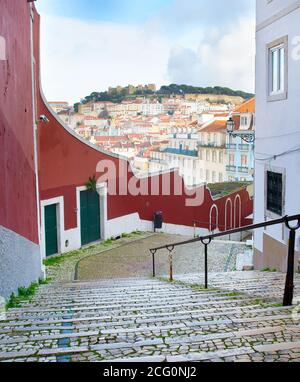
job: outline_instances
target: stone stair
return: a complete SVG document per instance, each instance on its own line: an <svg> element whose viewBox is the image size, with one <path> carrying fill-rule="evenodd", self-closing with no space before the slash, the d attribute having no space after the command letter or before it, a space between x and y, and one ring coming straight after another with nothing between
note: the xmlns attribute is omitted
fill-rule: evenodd
<svg viewBox="0 0 300 382"><path fill-rule="evenodd" d="M6 314L5 321L0 321L0 361L37 362L71 362L80 361L113 362L171 362L194 361L300 361L300 343L299 314L296 307L281 307L277 302L284 284L283 275L270 273L262 277L260 272L236 272L227 274L216 274L209 276L213 289L206 290L188 285L202 282L202 276L190 275L176 277L182 282L171 283L154 279L132 279L106 280L95 282L81 282L47 285L41 287L32 301L25 303L18 309L10 309ZM298 292L299 280L298 276L296 282Z"/></svg>

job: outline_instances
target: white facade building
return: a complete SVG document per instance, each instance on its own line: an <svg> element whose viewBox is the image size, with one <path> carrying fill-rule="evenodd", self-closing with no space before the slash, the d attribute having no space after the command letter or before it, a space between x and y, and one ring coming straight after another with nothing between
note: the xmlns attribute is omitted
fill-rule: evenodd
<svg viewBox="0 0 300 382"><path fill-rule="evenodd" d="M144 115L148 116L152 116L159 115L164 113L164 105L158 102L150 102L150 100L146 100L141 106L141 113Z"/></svg>
<svg viewBox="0 0 300 382"><path fill-rule="evenodd" d="M299 116L300 80L300 0L257 0L257 31L256 62L256 133L255 156L255 196L254 219L256 223L287 215L300 214L300 200L299 196L300 184L300 131ZM285 225L279 225L255 232L254 249L254 264L257 269L267 268L286 271L287 247L289 232ZM297 236L297 249L299 252L299 230Z"/></svg>
<svg viewBox="0 0 300 382"><path fill-rule="evenodd" d="M203 183L203 179L201 176L201 164L198 155L198 149L199 136L197 130L193 129L179 128L173 128L169 138L169 143L168 147L160 151L152 151L149 160L149 172L165 171L173 168L177 168L180 174L184 179L185 185L192 186Z"/></svg>

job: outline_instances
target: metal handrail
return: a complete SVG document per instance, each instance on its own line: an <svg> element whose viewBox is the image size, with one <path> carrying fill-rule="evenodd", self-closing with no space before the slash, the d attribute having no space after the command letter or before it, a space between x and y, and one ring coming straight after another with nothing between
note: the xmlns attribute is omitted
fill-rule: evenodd
<svg viewBox="0 0 300 382"><path fill-rule="evenodd" d="M173 281L172 254L173 250L177 247L189 244L201 242L205 247L205 288L208 289L208 246L213 239L242 232L263 228L280 224L285 224L290 231L289 241L287 274L286 281L283 306L287 306L292 305L294 285L294 265L296 232L300 227L300 214L288 216L266 222L250 225L221 232L179 242L154 248L150 249L153 261L153 277L155 277L155 256L156 252L163 249L167 249L169 251L170 269L170 280ZM297 220L297 225L291 226L289 223Z"/></svg>

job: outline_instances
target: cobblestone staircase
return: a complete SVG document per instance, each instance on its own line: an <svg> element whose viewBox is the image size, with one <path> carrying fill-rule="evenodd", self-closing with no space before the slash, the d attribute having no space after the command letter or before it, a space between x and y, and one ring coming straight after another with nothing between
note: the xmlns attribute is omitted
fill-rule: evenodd
<svg viewBox="0 0 300 382"><path fill-rule="evenodd" d="M63 362L86 361L170 362L191 361L300 361L300 343L299 312L296 307L286 307L278 306L278 297L282 298L282 289L284 285L284 274L263 274L259 272L238 273L216 274L211 276L211 286L219 289L204 290L187 285L201 281L201 277L191 275L178 277L182 282L171 283L152 279L135 279L107 280L96 282L83 282L42 286L32 301L8 312L5 321L0 322L0 361L32 361ZM297 294L300 288L300 281L298 277L296 282Z"/></svg>

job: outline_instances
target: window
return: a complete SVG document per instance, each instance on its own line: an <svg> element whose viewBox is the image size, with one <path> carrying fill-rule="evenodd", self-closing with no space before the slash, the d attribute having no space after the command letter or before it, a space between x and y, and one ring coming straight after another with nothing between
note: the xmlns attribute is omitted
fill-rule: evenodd
<svg viewBox="0 0 300 382"><path fill-rule="evenodd" d="M221 150L219 153L219 163L222 164L223 162L223 153Z"/></svg>
<svg viewBox="0 0 300 382"><path fill-rule="evenodd" d="M271 51L271 94L275 94L282 93L284 90L284 59L285 53L284 46L278 46L280 47L273 48Z"/></svg>
<svg viewBox="0 0 300 382"><path fill-rule="evenodd" d="M206 161L210 161L210 151L208 150L206 150Z"/></svg>
<svg viewBox="0 0 300 382"><path fill-rule="evenodd" d="M241 124L242 126L246 126L248 122L248 118L246 117L241 117Z"/></svg>
<svg viewBox="0 0 300 382"><path fill-rule="evenodd" d="M283 214L283 174L270 171L267 171L267 210L277 215L282 216Z"/></svg>
<svg viewBox="0 0 300 382"><path fill-rule="evenodd" d="M248 159L247 155L241 155L241 163L242 167L247 167L248 165Z"/></svg>
<svg viewBox="0 0 300 382"><path fill-rule="evenodd" d="M208 170L206 170L206 181L209 182L210 182L210 171Z"/></svg>
<svg viewBox="0 0 300 382"><path fill-rule="evenodd" d="M287 54L288 38L286 37L268 45L269 76L268 95L270 101L286 99L287 95Z"/></svg>
<svg viewBox="0 0 300 382"><path fill-rule="evenodd" d="M215 132L214 137L214 145L217 145L217 135Z"/></svg>
<svg viewBox="0 0 300 382"><path fill-rule="evenodd" d="M213 151L212 156L212 162L215 163L217 162L217 155L216 151Z"/></svg>
<svg viewBox="0 0 300 382"><path fill-rule="evenodd" d="M212 173L212 183L216 183L216 173L214 170Z"/></svg>
<svg viewBox="0 0 300 382"><path fill-rule="evenodd" d="M219 173L219 183L222 183L223 181L223 174L221 173Z"/></svg>

